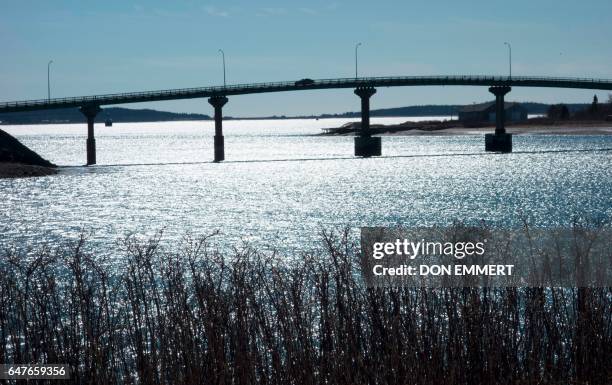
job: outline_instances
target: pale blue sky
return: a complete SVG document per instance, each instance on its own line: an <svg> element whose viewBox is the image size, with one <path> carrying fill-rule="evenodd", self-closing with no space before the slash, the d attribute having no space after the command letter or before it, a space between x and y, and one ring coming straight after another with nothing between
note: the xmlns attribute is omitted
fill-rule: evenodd
<svg viewBox="0 0 612 385"><path fill-rule="evenodd" d="M222 84L221 47L226 53L228 83L236 83L354 76L354 47L356 42L364 43L359 50L360 74L364 76L453 74L508 74L508 53L504 41L511 42L513 50L513 74L612 78L612 0L596 0L587 2L542 0L488 1L321 1L301 2L279 1L100 1L0 1L0 101L45 98L47 91L47 62L52 58L51 77L53 97L214 85ZM351 90L333 90L231 97L224 113L235 116L312 114L358 110L358 100ZM420 104L472 103L492 99L484 87L405 87L379 90L372 100L372 109ZM595 92L555 89L524 89L514 88L508 99L547 102L588 102ZM125 107L145 107L173 111L212 113L204 98L133 105ZM602 100L607 99L606 92L596 92Z"/></svg>

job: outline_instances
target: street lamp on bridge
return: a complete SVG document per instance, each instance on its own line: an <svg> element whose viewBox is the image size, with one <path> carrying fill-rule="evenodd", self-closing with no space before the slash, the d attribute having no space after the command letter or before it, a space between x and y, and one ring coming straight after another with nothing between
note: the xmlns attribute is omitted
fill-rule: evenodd
<svg viewBox="0 0 612 385"><path fill-rule="evenodd" d="M226 86L226 77L225 62L225 58L224 51L221 49L219 49L218 52L220 52L222 54L223 72L223 81L224 89Z"/></svg>
<svg viewBox="0 0 612 385"><path fill-rule="evenodd" d="M53 60L50 60L48 63L48 100L50 100L50 66L53 62Z"/></svg>
<svg viewBox="0 0 612 385"><path fill-rule="evenodd" d="M362 45L362 43L360 42L355 45L355 77L357 80L358 76L358 47Z"/></svg>
<svg viewBox="0 0 612 385"><path fill-rule="evenodd" d="M512 76L512 51L511 44L507 42L504 42L504 44L508 47L509 51L509 78L513 77Z"/></svg>

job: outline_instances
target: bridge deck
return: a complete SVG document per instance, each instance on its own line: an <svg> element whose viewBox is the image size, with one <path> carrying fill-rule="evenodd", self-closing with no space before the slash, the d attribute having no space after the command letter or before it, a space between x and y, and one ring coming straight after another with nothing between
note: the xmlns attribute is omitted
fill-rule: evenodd
<svg viewBox="0 0 612 385"><path fill-rule="evenodd" d="M311 90L337 88L414 86L449 86L453 85L472 86L548 87L561 88L612 90L612 80L604 79L570 78L540 77L466 76L404 76L400 77L378 77L322 79L314 80L312 84L300 85L293 81L263 83L241 84L221 86L177 89L74 97L19 101L0 103L0 112L11 112L76 107L87 105L110 105L179 99L202 98L218 95L235 95L289 91Z"/></svg>

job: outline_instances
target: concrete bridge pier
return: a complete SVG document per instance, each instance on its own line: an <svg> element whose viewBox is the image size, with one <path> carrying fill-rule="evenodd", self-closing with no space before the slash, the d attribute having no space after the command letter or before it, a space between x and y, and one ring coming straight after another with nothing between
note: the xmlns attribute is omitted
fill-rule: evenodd
<svg viewBox="0 0 612 385"><path fill-rule="evenodd" d="M381 155L381 137L372 137L370 129L370 97L376 93L376 89L373 87L359 87L354 90L355 94L361 98L361 128L358 136L355 136L354 141L354 152L355 156L366 157L377 156Z"/></svg>
<svg viewBox="0 0 612 385"><path fill-rule="evenodd" d="M228 102L228 98L224 96L213 96L207 100L214 108L215 131L214 142L214 162L219 162L224 160L224 140L222 128L222 107Z"/></svg>
<svg viewBox="0 0 612 385"><path fill-rule="evenodd" d="M85 105L79 108L81 113L83 113L87 120L88 134L86 142L87 160L87 165L92 165L96 164L96 148L94 130L94 121L96 116L101 110L98 105Z"/></svg>
<svg viewBox="0 0 612 385"><path fill-rule="evenodd" d="M496 126L494 134L485 134L485 151L504 152L512 152L512 134L506 133L505 126L505 108L504 95L511 91L511 86L492 86L488 90L496 96Z"/></svg>

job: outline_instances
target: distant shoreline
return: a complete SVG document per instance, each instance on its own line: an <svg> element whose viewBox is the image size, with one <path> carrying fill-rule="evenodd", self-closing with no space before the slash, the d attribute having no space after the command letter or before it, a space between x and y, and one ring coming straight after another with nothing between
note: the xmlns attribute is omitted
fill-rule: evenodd
<svg viewBox="0 0 612 385"><path fill-rule="evenodd" d="M496 127L492 124L486 124L476 127L464 127L462 123L457 121L430 121L414 122L408 121L403 123L389 125L375 124L371 125L372 134L378 136L415 136L429 135L433 136L444 135L480 135L493 132ZM550 122L537 119L530 122L510 123L505 126L508 133L519 135L523 134L544 135L612 135L612 122L606 121L556 121ZM330 128L325 132L313 134L317 136L353 136L360 131L360 122L354 122L340 127Z"/></svg>
<svg viewBox="0 0 612 385"><path fill-rule="evenodd" d="M95 123L104 123L108 118L115 123L131 123L189 121L212 120L211 115L198 113L181 113L162 111L151 109L132 109L120 107L106 107L95 118ZM0 125L66 124L79 123L85 123L85 118L77 108L63 108L61 109L6 113L0 114ZM424 117L456 116L465 105L414 105L403 107L372 109L369 114L373 118ZM297 116L278 115L254 117L238 117L226 115L223 120L276 120L299 119L335 119L360 118L360 111L349 111L351 112L295 115ZM550 105L542 103L526 102L521 102L527 110L527 114L538 115L545 114ZM570 112L583 110L589 106L585 104L567 104Z"/></svg>
<svg viewBox="0 0 612 385"><path fill-rule="evenodd" d="M518 135L524 135L528 134L533 135L612 135L612 123L605 126L595 126L582 128L567 126L562 127L522 126L507 127L506 131L511 134ZM406 131L402 131L394 133L383 133L382 136L395 136L428 135L436 136L449 135L482 135L487 133L491 133L496 129L493 127L484 127L480 128L452 128L433 131L414 130Z"/></svg>

